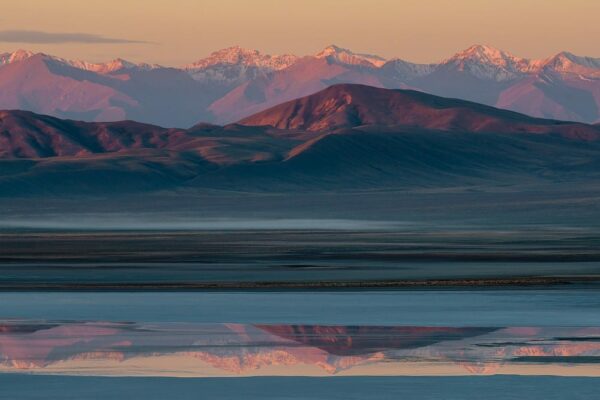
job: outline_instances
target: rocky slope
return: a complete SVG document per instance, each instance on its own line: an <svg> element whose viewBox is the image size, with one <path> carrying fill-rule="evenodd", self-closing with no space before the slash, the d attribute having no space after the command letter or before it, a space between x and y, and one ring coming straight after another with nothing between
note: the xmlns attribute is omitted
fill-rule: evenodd
<svg viewBox="0 0 600 400"><path fill-rule="evenodd" d="M198 124L189 129L169 129L136 122L90 123L67 120L21 111L0 112L0 193L5 196L56 193L134 192L183 188L279 192L302 190L355 190L397 187L445 187L539 182L584 181L598 178L600 154L600 130L599 126L539 119L466 101L443 98L407 90L390 90L358 85L335 85L316 94L279 105L231 125Z"/></svg>

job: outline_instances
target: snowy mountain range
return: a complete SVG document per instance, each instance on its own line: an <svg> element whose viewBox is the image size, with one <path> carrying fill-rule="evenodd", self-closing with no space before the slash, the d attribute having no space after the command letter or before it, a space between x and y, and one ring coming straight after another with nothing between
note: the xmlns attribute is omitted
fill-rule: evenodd
<svg viewBox="0 0 600 400"><path fill-rule="evenodd" d="M600 58L582 57L566 52L541 60L524 59L489 46L474 45L437 64L418 64L399 59L387 59L375 55L361 54L331 44L316 54L302 57L294 55L267 55L255 50L245 50L237 46L217 51L203 59L177 68L142 63L138 64L121 59L100 63L67 60L49 55L21 50L11 53L0 54L0 109L22 109L59 117L95 121L109 121L130 119L167 126L188 127L200 121L225 123L237 120L283 102L314 93L333 84L356 83L386 88L408 88L442 96L474 101L539 117L593 123L600 122Z"/></svg>

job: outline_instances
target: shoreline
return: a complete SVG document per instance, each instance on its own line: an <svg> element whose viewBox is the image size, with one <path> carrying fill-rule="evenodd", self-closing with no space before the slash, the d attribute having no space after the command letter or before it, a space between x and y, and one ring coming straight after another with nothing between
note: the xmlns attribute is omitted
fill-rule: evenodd
<svg viewBox="0 0 600 400"><path fill-rule="evenodd" d="M593 284L600 282L600 276L581 276L577 277L519 277L505 278L441 279L406 280L350 281L299 281L295 282L285 281L245 282L158 282L136 283L18 283L11 284L0 283L0 292L29 291L170 291L193 291L268 290L285 290L376 289L439 289L484 288L488 289L499 288L533 288Z"/></svg>

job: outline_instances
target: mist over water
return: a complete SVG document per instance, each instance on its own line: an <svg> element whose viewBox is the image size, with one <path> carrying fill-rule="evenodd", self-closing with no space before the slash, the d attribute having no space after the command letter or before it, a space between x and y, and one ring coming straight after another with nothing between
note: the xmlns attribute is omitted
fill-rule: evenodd
<svg viewBox="0 0 600 400"><path fill-rule="evenodd" d="M83 214L79 215L59 214L52 214L41 217L24 218L20 219L6 218L0 219L0 229L22 229L107 230L308 230L356 230L360 231L383 230L397 230L414 227L415 223L396 221L385 221L352 219L266 218L204 218L178 214L143 213L139 214L109 214Z"/></svg>

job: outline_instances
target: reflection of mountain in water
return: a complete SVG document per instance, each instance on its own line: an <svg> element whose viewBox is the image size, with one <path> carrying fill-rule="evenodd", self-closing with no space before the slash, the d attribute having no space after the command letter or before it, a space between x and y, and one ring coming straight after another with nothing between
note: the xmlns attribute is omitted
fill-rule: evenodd
<svg viewBox="0 0 600 400"><path fill-rule="evenodd" d="M304 345L320 348L330 354L342 356L360 355L399 349L410 349L428 346L439 342L457 340L480 335L497 330L493 328L464 328L430 327L353 326L329 326L307 325L256 325L261 329L278 336L298 342Z"/></svg>
<svg viewBox="0 0 600 400"><path fill-rule="evenodd" d="M16 321L8 321L0 325L0 370L4 372L27 370L31 372L78 373L85 367L86 374L183 375L187 376L244 375L327 375L339 373L364 374L406 374L412 367L440 375L445 368L451 368L454 374L494 374L506 366L554 364L585 365L593 368L600 355L600 328L488 328L361 326L202 324L158 324Z"/></svg>

